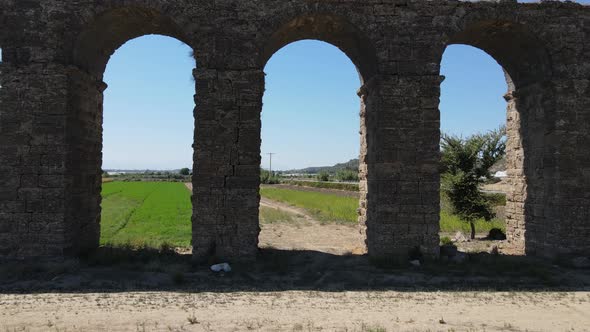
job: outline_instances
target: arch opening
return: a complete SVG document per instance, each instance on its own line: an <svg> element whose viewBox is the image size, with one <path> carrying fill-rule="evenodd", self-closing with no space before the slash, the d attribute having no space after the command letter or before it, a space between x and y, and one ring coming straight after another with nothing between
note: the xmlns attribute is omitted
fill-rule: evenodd
<svg viewBox="0 0 590 332"><path fill-rule="evenodd" d="M109 194L108 184L103 188L103 142L105 143L105 162L113 162L109 158L126 158L127 162L135 160L149 164L142 168L138 163L129 165L124 162L104 167L140 169L159 168L193 168L191 144L185 141L194 134L188 126L177 146L166 148L164 143L178 133L169 126L166 134L154 139L153 131L162 131L166 123L171 124L170 118L178 117L175 125L194 124L188 114L193 114L195 83L191 79L195 66L194 57L174 20L155 10L135 7L125 7L103 13L84 29L77 40L72 57L76 66L70 71L69 100L66 133L67 152L66 171L67 196L66 201L66 237L71 246L68 250L73 254L97 248L100 243L140 242L131 236L125 240L121 231L128 222L117 225L116 221L103 229L103 236L101 240L101 219L110 218L118 221L118 213L126 209L113 208L115 195L103 201L101 193ZM132 197L118 199L132 205L132 201L146 203L136 195L148 191L169 199L182 194L182 203L156 204L152 207L158 212L147 214L161 217L164 228L144 229L148 245L156 245L158 241L172 245L168 235L182 237L182 245L190 244L191 230L190 217L191 213L190 192L181 181L175 186L151 190L156 184L152 183L150 188L125 188ZM175 167L160 161L170 159L159 157L148 158L153 151L176 151L183 142L188 165L184 162ZM127 53L128 46L136 46L145 39L167 39L168 46L154 49L140 48L121 64L117 64L119 53ZM142 137L143 141L128 145L123 149L118 141L125 140L131 131L141 130L132 137ZM177 96L181 92L171 90L179 81L187 84L180 90L192 92L178 98L157 98L170 93ZM173 54L166 54L177 59L153 60L156 55L166 53L171 47L181 48ZM137 158L137 145L147 147L141 153L145 158ZM166 212L175 213L181 210L185 212L176 214L174 218L165 218ZM116 78L111 89L103 80ZM179 223L177 219L188 214L188 220ZM105 218L101 217L101 202L105 208ZM105 120L105 141L103 141L103 115ZM128 76L119 73L127 70L133 70ZM166 211L171 206L176 207L178 211ZM173 73L180 71L182 76L173 77ZM137 80L138 73L146 76L141 80ZM104 231L112 231L109 240ZM184 63L186 68L178 68L178 63ZM157 169L148 176L156 177ZM111 107L123 112L111 112ZM151 121L149 126L144 125L147 121ZM129 109L137 111L130 114Z"/></svg>
<svg viewBox="0 0 590 332"><path fill-rule="evenodd" d="M454 236L455 244L462 249L470 250L478 244L482 248L491 240L500 240L506 232L505 211L505 197L511 186L507 177L506 144L506 129L507 121L512 115L504 97L509 88L508 83L509 79L504 70L490 55L481 49L465 45L451 45L446 49L441 62L441 75L446 78L441 85L440 111L441 117L441 207L440 217L441 236L450 238ZM468 247L459 238L456 232L462 232L466 238L472 238ZM444 255L448 252L443 250L440 254ZM514 142L516 138L511 138L510 143ZM491 233L494 238L487 238Z"/></svg>
<svg viewBox="0 0 590 332"><path fill-rule="evenodd" d="M546 231L543 225L542 201L544 188L542 171L544 162L543 149L544 136L547 129L542 122L549 97L544 94L544 84L551 76L551 64L548 54L540 41L523 26L515 23L502 21L484 21L470 25L449 39L447 51L456 45L470 46L486 53L498 63L502 70L505 84L496 83L496 87L500 87L508 89L504 96L506 103L506 145L505 178L500 181L503 185L500 191L505 192L506 198L505 216L506 234L510 245L506 252L533 254L537 251L535 247ZM496 68L496 82L500 82L501 72ZM472 73L482 73L477 67ZM498 93L495 98L500 99ZM497 100L494 105L499 105ZM463 91L463 95L469 95Z"/></svg>
<svg viewBox="0 0 590 332"><path fill-rule="evenodd" d="M102 168L104 176L109 182L103 184L101 223L101 245L109 245L159 248L163 246L189 248L191 241L191 214L190 192L185 184L191 182L192 148L194 125L192 112L193 106L194 83L189 76L195 66L191 48L173 38L153 35L140 37L129 41L119 48L110 59L105 72L105 81L109 86L104 93L103 148Z"/></svg>
<svg viewBox="0 0 590 332"><path fill-rule="evenodd" d="M324 41L335 46L348 56L348 57L355 65L359 74L362 85L378 73L376 51L369 38L364 35L360 30L347 20L342 17L330 14L314 14L312 15L300 16L288 22L277 29L267 42L262 52L260 62L263 68L269 60L277 51L294 42L307 39Z"/></svg>
<svg viewBox="0 0 590 332"><path fill-rule="evenodd" d="M289 43L272 55L265 67L266 78L262 117L262 145L260 225L259 247L287 250L302 250L340 255L345 254L361 254L366 252L364 235L359 232L358 220L359 196L358 190L359 174L362 182L363 173L359 173L359 158L360 150L359 137L355 135L359 129L359 101L357 93L361 81L352 59L334 45L325 41L305 39ZM361 136L363 131L361 118Z"/></svg>

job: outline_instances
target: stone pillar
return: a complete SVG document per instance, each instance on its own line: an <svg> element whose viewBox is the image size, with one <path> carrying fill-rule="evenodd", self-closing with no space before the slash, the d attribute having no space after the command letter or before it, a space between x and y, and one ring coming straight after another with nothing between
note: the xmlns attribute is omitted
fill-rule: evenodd
<svg viewBox="0 0 590 332"><path fill-rule="evenodd" d="M590 256L590 152L590 81L588 77L588 60L585 65L581 58L571 66L577 70L585 67L587 72L578 74L575 70L566 77L554 78L544 91L540 91L539 95L544 97L544 103L553 109L545 113L546 127L544 133L544 162L541 175L544 182L543 200L536 199L534 205L527 209L527 214L532 210L535 214L534 223L526 222L526 253L549 257L564 255L575 255ZM542 218L536 217L542 213ZM529 196L531 191L529 183Z"/></svg>
<svg viewBox="0 0 590 332"><path fill-rule="evenodd" d="M521 132L521 123L520 114L517 109L516 94L513 89L504 96L507 103L507 113L506 130L507 142L506 146L507 174L508 191L506 194L506 210L505 214L507 231L507 239L512 243L519 253L524 254L525 236L525 212L524 208L527 196L527 191L524 164L524 153Z"/></svg>
<svg viewBox="0 0 590 332"><path fill-rule="evenodd" d="M193 180L193 254L196 260L200 260L210 257L225 259L251 260L255 258L258 248L259 220L260 149L261 112L264 87L264 73L260 70L229 70L211 69L201 67L194 71L197 89L195 115L195 130Z"/></svg>
<svg viewBox="0 0 590 332"><path fill-rule="evenodd" d="M560 227L562 215L557 216L552 212L559 203L559 195L556 195L560 172L557 168L556 158L560 158L559 143L555 138L557 133L553 129L555 121L560 122L554 111L555 105L553 98L554 94L552 85L547 82L537 82L523 86L515 87L509 82L510 91L505 97L507 101L507 166L509 189L507 196L506 214L507 236L517 253L530 255L549 256L556 254L547 241Z"/></svg>
<svg viewBox="0 0 590 332"><path fill-rule="evenodd" d="M71 244L71 253L75 254L94 249L99 246L100 235L102 172L103 92L108 86L101 80L75 67L69 67L69 105L66 132L68 152L66 163L66 220L68 240Z"/></svg>
<svg viewBox="0 0 590 332"><path fill-rule="evenodd" d="M66 252L69 245L66 235L65 214L65 175L66 145L65 134L67 102L67 74L64 66L52 64L22 64L17 67L11 65L13 53L5 47L0 80L0 172L0 251L0 258L21 259L40 257L60 257Z"/></svg>
<svg viewBox="0 0 590 332"><path fill-rule="evenodd" d="M365 240L365 245L368 245L367 236L367 221L368 199L368 141L370 140L367 136L368 132L367 125L373 123L374 121L369 120L369 115L372 115L378 108L376 104L377 98L370 98L369 91L372 83L376 82L376 78L373 79L364 84L357 92L361 102L360 111L360 144L359 167L359 197L358 220L360 233ZM371 109L372 113L367 113L367 109ZM371 101L373 104L368 105Z"/></svg>
<svg viewBox="0 0 590 332"><path fill-rule="evenodd" d="M411 254L419 252L426 258L436 258L439 254L439 185L440 181L438 168L440 127L438 104L440 76L403 76L391 75L381 77L367 84L365 102L367 115L365 120L367 133L366 156L361 156L366 162L366 184L360 185L366 189L366 221L367 243L369 255L374 258L401 261L406 260Z"/></svg>
<svg viewBox="0 0 590 332"><path fill-rule="evenodd" d="M558 199L550 198L559 205L552 207L551 214L547 216L548 232L544 252L552 251L562 255L576 255L590 257L590 53L586 51L586 56L578 60L574 68L585 68L584 72L559 82L555 82L559 119L556 123L553 139L560 144L560 150L556 154L556 176L559 180L556 190L550 193L555 193ZM590 34L589 30L586 35Z"/></svg>

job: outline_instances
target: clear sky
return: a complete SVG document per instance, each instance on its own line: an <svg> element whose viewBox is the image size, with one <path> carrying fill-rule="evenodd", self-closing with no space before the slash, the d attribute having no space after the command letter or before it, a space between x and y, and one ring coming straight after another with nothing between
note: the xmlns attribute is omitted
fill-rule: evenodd
<svg viewBox="0 0 590 332"><path fill-rule="evenodd" d="M146 36L126 42L113 56L107 66L104 80L110 87L105 91L103 169L175 169L192 166L193 115L195 86L191 75L196 62L189 56L191 49L177 40L161 36ZM334 46L323 42L306 40L290 44L278 51L266 65L266 87L262 117L262 142L263 167L268 167L268 152L278 153L273 158L273 169L290 169L334 164L358 157L360 141L359 130L359 114L360 102L356 92L360 86L360 80L355 67L347 56ZM444 132L467 135L496 128L505 122L505 102L503 97L507 89L502 69L494 59L479 49L462 45L454 45L447 48L441 64L441 74L447 77L441 88L441 127Z"/></svg>
<svg viewBox="0 0 590 332"><path fill-rule="evenodd" d="M191 166L193 127L193 96L195 89L191 74L195 64L189 56L190 48L174 39L161 36L146 36L130 41L119 49L109 62L104 78L109 86L105 92L103 168L149 169L172 169ZM337 48L324 42L307 40L290 44L278 51L269 61L266 67L266 88L262 117L262 139L263 167L268 167L268 152L278 153L274 158L274 169L288 169L322 165L330 165L358 157L360 144L359 127L360 100L356 93L361 83L355 67L348 57ZM442 86L441 107L442 131L464 135L495 128L505 121L505 102L502 97L506 91L506 85L501 67L486 53L473 47L457 45L448 48L443 58L441 73L447 77Z"/></svg>
<svg viewBox="0 0 590 332"><path fill-rule="evenodd" d="M175 39L161 36L145 36L127 42L111 58L106 69L104 79L108 86L104 96L103 169L176 169L186 167L192 168L192 147L194 124L193 116L195 87L192 76L192 71L195 67L195 61L190 56L191 48Z"/></svg>

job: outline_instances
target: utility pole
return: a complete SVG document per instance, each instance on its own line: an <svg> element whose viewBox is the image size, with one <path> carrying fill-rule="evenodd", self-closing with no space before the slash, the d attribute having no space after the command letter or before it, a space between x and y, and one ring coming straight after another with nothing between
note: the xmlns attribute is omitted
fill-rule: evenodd
<svg viewBox="0 0 590 332"><path fill-rule="evenodd" d="M268 156L269 154L270 160L269 165L270 163L269 171L271 176L273 175L272 170L272 156L277 154L275 153L267 153Z"/></svg>

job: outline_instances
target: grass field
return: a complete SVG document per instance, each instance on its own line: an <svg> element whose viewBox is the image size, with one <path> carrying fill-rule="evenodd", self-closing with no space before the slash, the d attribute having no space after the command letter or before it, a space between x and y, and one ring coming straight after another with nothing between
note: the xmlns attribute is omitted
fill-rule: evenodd
<svg viewBox="0 0 590 332"><path fill-rule="evenodd" d="M455 232L460 231L467 235L471 234L470 224L462 220L457 216L450 213L446 211L441 211L440 218L440 223L441 231L447 233L451 233ZM475 228L477 233L488 233L492 228L496 228L500 229L504 232L506 232L506 226L504 221L496 219L490 221L486 221L482 219L475 221Z"/></svg>
<svg viewBox="0 0 590 332"><path fill-rule="evenodd" d="M101 230L101 245L125 245L158 247L165 243L176 246L189 246L191 239L191 217L192 211L189 192L183 183L153 182L111 182L103 184L103 192Z"/></svg>
<svg viewBox="0 0 590 332"><path fill-rule="evenodd" d="M294 206L302 208L306 210L320 221L326 221L349 223L357 223L357 218L358 198L348 197L343 197L325 193L290 190L291 189L273 188L265 187L260 190L262 196L274 200L290 204Z"/></svg>
<svg viewBox="0 0 590 332"><path fill-rule="evenodd" d="M294 214L275 208L266 207L261 205L260 209L259 214L260 223L266 224L270 224L280 222L292 222L297 218Z"/></svg>
<svg viewBox="0 0 590 332"><path fill-rule="evenodd" d="M343 197L326 193L301 191L279 188L267 188L261 188L261 195L270 199L290 204L304 209L310 212L313 216L322 221L332 221L352 223L357 222L357 215L356 211L359 203L357 198L349 197ZM449 204L443 204L440 222L442 232L452 232L461 231L465 233L470 233L470 225L443 208ZM505 223L500 220L493 220L489 222L484 220L477 220L475 224L478 233L486 233L493 228L499 228L505 231Z"/></svg>
<svg viewBox="0 0 590 332"><path fill-rule="evenodd" d="M101 228L101 244L114 246L129 245L136 247L145 246L158 248L164 244L186 247L191 243L191 210L190 193L182 183L158 182L110 182L103 184L103 192ZM321 222L332 222L353 224L357 222L358 199L318 192L298 191L288 189L261 187L261 195L267 198L289 204L306 210L315 218ZM469 225L448 211L441 211L441 232L455 232L459 230L469 234ZM280 210L262 207L260 211L260 219L261 223L292 222L295 216ZM492 228L506 229L503 221L497 220L490 222L479 220L476 224L476 230L480 233L488 232Z"/></svg>

